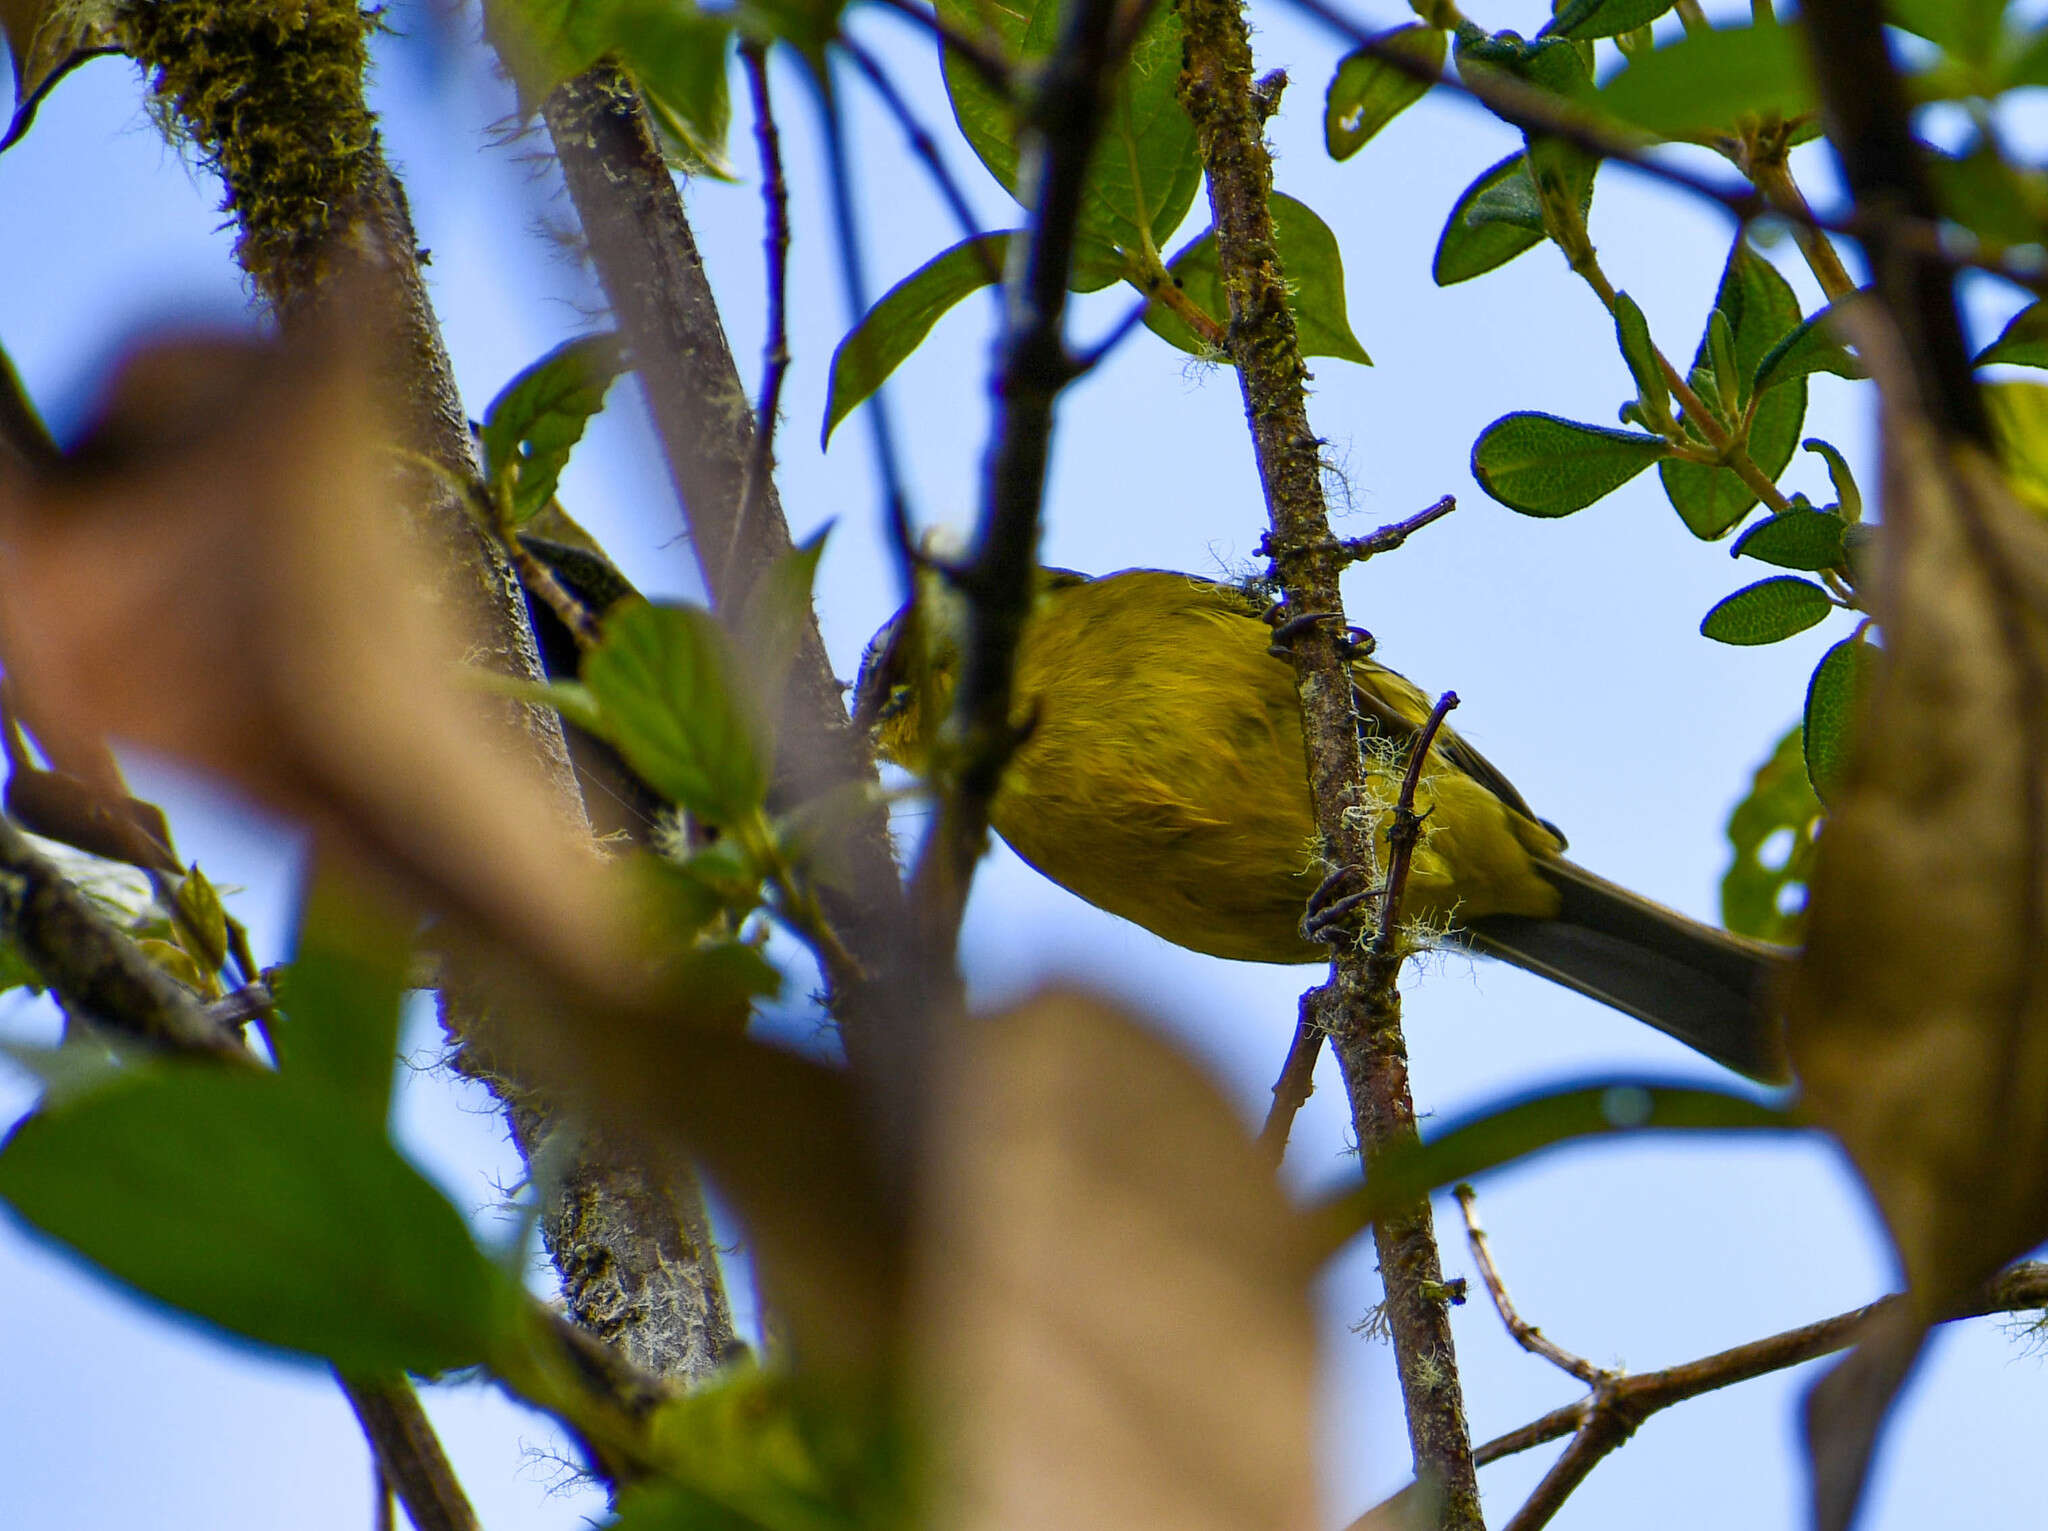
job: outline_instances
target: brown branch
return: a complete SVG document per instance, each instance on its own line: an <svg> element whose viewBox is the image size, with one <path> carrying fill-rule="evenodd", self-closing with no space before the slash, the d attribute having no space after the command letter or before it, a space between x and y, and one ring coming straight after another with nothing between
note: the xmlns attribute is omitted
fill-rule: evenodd
<svg viewBox="0 0 2048 1531"><path fill-rule="evenodd" d="M1276 248L1269 204L1272 175L1262 127L1272 103L1255 95L1247 24L1237 0L1181 0L1186 35L1180 97L1196 126L1216 232L1219 267L1229 305L1228 352L1236 366L1270 520L1269 550L1292 613L1328 613L1331 620L1311 622L1290 645L1300 703L1311 800L1323 854L1334 867L1370 865L1370 844L1350 809L1364 806L1367 790L1338 579L1344 560L1335 548L1323 494L1320 443L1307 421L1305 369ZM1483 1525L1429 1204L1424 1200L1373 1226L1416 1469L1437 1495L1440 1526L1475 1531ZM1391 963L1384 984L1370 982L1367 953L1339 947L1325 1010L1351 1100L1355 1130L1365 1154L1417 1138Z"/></svg>
<svg viewBox="0 0 2048 1531"><path fill-rule="evenodd" d="M413 1388L405 1381L372 1381L339 1377L340 1385L370 1442L381 1482L403 1505L415 1531L477 1531L479 1523Z"/></svg>

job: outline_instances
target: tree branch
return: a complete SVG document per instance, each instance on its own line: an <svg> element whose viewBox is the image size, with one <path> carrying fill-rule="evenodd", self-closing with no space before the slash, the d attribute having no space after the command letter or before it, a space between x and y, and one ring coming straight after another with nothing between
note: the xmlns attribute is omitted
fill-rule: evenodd
<svg viewBox="0 0 2048 1531"><path fill-rule="evenodd" d="M1334 867L1370 866L1373 847L1349 810L1368 806L1338 581L1344 561L1335 548L1323 495L1320 443L1309 425L1305 402L1305 370L1275 246L1270 211L1271 165L1253 92L1251 48L1238 0L1181 0L1186 39L1180 97L1195 124L1205 169L1230 320L1228 351L1236 365L1271 523L1268 546L1292 613L1331 616L1308 624L1291 645L1303 723L1312 803L1323 854ZM1373 1226L1417 1473L1439 1494L1439 1525L1477 1531L1482 1520L1432 1218L1427 1200ZM1371 959L1355 949L1339 948L1325 1011L1351 1098L1359 1143L1368 1152L1417 1139L1393 974L1400 960L1383 961L1384 981L1375 984Z"/></svg>
<svg viewBox="0 0 2048 1531"><path fill-rule="evenodd" d="M370 1442L381 1480L403 1505L415 1531L477 1531L479 1524L413 1388L403 1380L375 1382L339 1377L340 1385Z"/></svg>

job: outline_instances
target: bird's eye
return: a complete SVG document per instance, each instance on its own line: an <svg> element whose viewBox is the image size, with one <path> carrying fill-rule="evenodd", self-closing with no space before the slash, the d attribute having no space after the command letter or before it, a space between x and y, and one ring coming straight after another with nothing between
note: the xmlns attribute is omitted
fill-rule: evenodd
<svg viewBox="0 0 2048 1531"><path fill-rule="evenodd" d="M892 687L888 698L878 710L876 715L877 721L885 721L899 716L910 706L912 699L912 687L907 684L899 684Z"/></svg>

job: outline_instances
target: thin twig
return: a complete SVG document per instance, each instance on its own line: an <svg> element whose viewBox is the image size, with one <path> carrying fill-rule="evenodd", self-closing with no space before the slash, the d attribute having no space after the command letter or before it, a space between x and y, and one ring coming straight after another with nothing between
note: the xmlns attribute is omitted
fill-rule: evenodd
<svg viewBox="0 0 2048 1531"><path fill-rule="evenodd" d="M1522 1318L1513 1304L1492 1253L1490 1242L1478 1216L1475 1190L1468 1184L1461 1184L1453 1189L1466 1225L1468 1243L1485 1286L1506 1329L1522 1348L1542 1357L1591 1387L1597 1387L1614 1374L1548 1340L1539 1329Z"/></svg>
<svg viewBox="0 0 2048 1531"><path fill-rule="evenodd" d="M754 113L755 133L761 159L767 303L768 307L762 381L752 448L738 508L723 557L727 577L718 583L730 585L730 570L746 526L758 513L774 468L774 439L779 417L781 394L791 359L787 327L787 269L790 240L787 188L769 84L766 46L751 38L740 45Z"/></svg>
<svg viewBox="0 0 2048 1531"><path fill-rule="evenodd" d="M880 64L864 46L842 33L837 46L851 59L901 127L914 154L924 164L962 232L963 239L976 239L984 232L956 177L946 164L935 141ZM1002 271L992 263L985 268L992 286L1001 282Z"/></svg>
<svg viewBox="0 0 2048 1531"><path fill-rule="evenodd" d="M370 1442L381 1481L402 1503L416 1531L478 1531L479 1523L413 1388L405 1381L372 1381L339 1377L340 1385Z"/></svg>
<svg viewBox="0 0 2048 1531"><path fill-rule="evenodd" d="M1284 1159L1294 1120L1313 1093L1313 1077L1328 1030L1321 1018L1321 1001L1326 991L1319 987L1302 993L1299 1003L1297 1024L1283 1067L1272 1089L1273 1100L1258 1137L1258 1146L1276 1166Z"/></svg>
<svg viewBox="0 0 2048 1531"><path fill-rule="evenodd" d="M937 824L926 842L911 883L913 904L927 963L949 965L972 871L985 843L990 799L1017 739L1012 721L1012 663L1034 593L1042 505L1056 397L1075 375L1064 341L1068 286L1087 169L1105 111L1116 0L1079 0L1066 12L1058 45L1044 63L1025 118L1020 186L1035 188L1024 259L1006 293L1006 319L994 390L999 409L976 548L954 577L967 598L967 640L954 709L963 742L960 770L941 800Z"/></svg>
<svg viewBox="0 0 2048 1531"><path fill-rule="evenodd" d="M956 27L937 14L935 10L914 0L874 0L877 4L927 30L944 43L949 54L959 57L976 71L982 80L1006 99L1014 98L1017 88L1014 62L998 49L990 46L985 36Z"/></svg>
<svg viewBox="0 0 2048 1531"><path fill-rule="evenodd" d="M1288 646L1300 704L1311 807L1322 852L1337 866L1369 864L1372 848L1358 808L1368 790L1339 581L1343 561L1335 551L1323 490L1322 444L1310 425L1306 404L1306 373L1271 219L1272 165L1262 134L1275 91L1255 88L1249 32L1239 0L1180 0L1185 42L1179 98L1194 122L1213 216L1219 271L1229 304L1228 352L1237 372L1271 525L1268 546L1290 612L1329 613ZM1483 1525L1441 1268L1428 1200L1373 1225L1386 1297L1384 1308L1400 1377L1416 1469L1438 1495L1437 1522L1446 1531L1478 1531ZM1324 1008L1351 1101L1354 1128L1365 1154L1417 1138L1391 961L1376 984L1369 954L1340 945ZM1427 743L1411 762L1419 772Z"/></svg>

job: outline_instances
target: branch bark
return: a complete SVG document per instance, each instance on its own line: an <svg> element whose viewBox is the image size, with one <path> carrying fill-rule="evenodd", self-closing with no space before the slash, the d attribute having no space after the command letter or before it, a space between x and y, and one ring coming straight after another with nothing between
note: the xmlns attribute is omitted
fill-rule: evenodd
<svg viewBox="0 0 2048 1531"><path fill-rule="evenodd" d="M414 474L404 493L420 548L419 575L461 622L481 662L517 680L539 680L542 670L526 607L503 551L469 514L454 486L478 475L466 417L420 270L419 252L402 188L386 162L362 88L371 18L351 0L320 0L282 9L259 0L137 0L122 13L132 53L150 71L157 96L224 182L227 209L239 220L238 258L287 333L344 318L353 331L366 334L399 444L443 471ZM666 1376L697 1377L733 1344L714 1251L689 1231L703 1216L695 1183L674 1183L651 1199L645 1173L585 1138L585 1157L563 1183L573 1194L543 1209L543 1231L574 1313L617 1316L607 1329L639 1362ZM475 1061L471 1049L488 1050L484 1009L457 996L444 1012L458 1043L453 1064L493 1089L513 1120L515 1140L529 1156L552 1128L546 1102ZM507 726L544 766L563 816L585 822L558 718L546 708L507 704ZM693 1251L687 1261L648 1260L663 1251Z"/></svg>
<svg viewBox="0 0 2048 1531"><path fill-rule="evenodd" d="M1271 523L1268 547L1292 612L1332 614L1300 632L1291 647L1301 707L1313 806L1324 855L1332 867L1370 866L1372 848L1350 810L1369 808L1344 633L1339 577L1344 562L1328 524L1319 443L1307 420L1306 376L1268 210L1272 169L1262 130L1272 97L1255 97L1248 30L1237 0L1181 0L1186 39L1181 98L1197 127L1229 309L1228 352L1236 365ZM1483 1525L1431 1211L1426 1200L1373 1227L1416 1471L1440 1496L1439 1525L1473 1531ZM1339 949L1325 1011L1351 1100L1358 1141L1366 1151L1417 1139L1392 961L1376 976L1361 953Z"/></svg>

